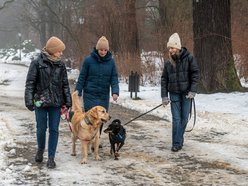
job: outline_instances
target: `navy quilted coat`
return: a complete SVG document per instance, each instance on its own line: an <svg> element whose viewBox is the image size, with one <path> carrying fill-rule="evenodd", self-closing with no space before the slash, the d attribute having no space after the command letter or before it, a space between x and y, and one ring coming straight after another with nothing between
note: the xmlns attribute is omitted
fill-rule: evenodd
<svg viewBox="0 0 248 186"><path fill-rule="evenodd" d="M111 89L111 95L115 94L119 95L119 91L118 74L116 68L114 58L113 60L112 55L109 51L104 58L100 57L96 49L94 48L90 55L84 60L76 86L76 90L79 92L79 96L81 96L83 91L84 110L87 111L93 107L98 105L102 106L108 110L109 105L110 93L110 87Z"/></svg>

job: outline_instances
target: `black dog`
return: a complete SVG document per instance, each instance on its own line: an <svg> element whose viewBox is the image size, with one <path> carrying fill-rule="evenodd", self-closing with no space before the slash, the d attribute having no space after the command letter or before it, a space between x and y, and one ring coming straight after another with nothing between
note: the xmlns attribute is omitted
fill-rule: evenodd
<svg viewBox="0 0 248 186"><path fill-rule="evenodd" d="M121 121L118 119L116 119L112 121L112 122L108 127L108 128L104 130L104 132L109 134L109 138L111 146L110 153L113 154L114 152L115 160L118 160L119 155L119 151L122 147L124 144L126 136L126 132L125 128L121 125Z"/></svg>

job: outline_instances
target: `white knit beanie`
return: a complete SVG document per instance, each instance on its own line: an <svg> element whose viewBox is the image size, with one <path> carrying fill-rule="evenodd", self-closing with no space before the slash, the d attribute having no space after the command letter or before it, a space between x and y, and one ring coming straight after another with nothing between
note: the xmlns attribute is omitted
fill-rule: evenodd
<svg viewBox="0 0 248 186"><path fill-rule="evenodd" d="M178 34L179 33L175 33L171 35L167 44L167 48L171 48L170 47L179 49L180 51L181 49L181 43L180 38Z"/></svg>
<svg viewBox="0 0 248 186"><path fill-rule="evenodd" d="M98 41L96 45L96 49L99 50L99 49L103 49L108 51L109 49L109 43L105 36L102 36Z"/></svg>

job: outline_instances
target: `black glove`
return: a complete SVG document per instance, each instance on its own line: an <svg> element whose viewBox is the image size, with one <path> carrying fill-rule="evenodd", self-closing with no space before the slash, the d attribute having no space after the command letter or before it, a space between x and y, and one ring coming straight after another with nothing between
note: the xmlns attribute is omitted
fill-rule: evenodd
<svg viewBox="0 0 248 186"><path fill-rule="evenodd" d="M26 106L28 110L33 111L34 111L34 106L33 105L29 105L27 106Z"/></svg>

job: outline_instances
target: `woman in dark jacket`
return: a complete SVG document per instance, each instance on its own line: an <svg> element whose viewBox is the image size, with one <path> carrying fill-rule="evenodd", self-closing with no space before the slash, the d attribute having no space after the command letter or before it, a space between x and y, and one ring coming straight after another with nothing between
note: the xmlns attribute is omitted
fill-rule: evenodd
<svg viewBox="0 0 248 186"><path fill-rule="evenodd" d="M119 93L119 89L118 74L116 69L115 62L109 49L109 45L108 40L103 35L97 42L96 46L88 57L84 61L80 73L76 86L76 90L79 92L79 96L82 96L83 91L83 96L84 108L85 112L86 112L93 107L98 105L103 106L107 111L109 107L110 91L111 87L111 94L114 101L118 100Z"/></svg>
<svg viewBox="0 0 248 186"><path fill-rule="evenodd" d="M169 48L169 55L170 59L165 63L164 68L161 79L161 94L163 106L171 103L172 123L173 126L172 131L172 151L175 152L181 150L183 146L184 140L184 134L188 120L191 107L192 101L197 91L197 87L199 78L199 71L198 66L194 57L189 53L185 47L181 47L181 42L178 34L174 33L169 39L167 44L167 48ZM170 97L168 97L168 92Z"/></svg>
<svg viewBox="0 0 248 186"><path fill-rule="evenodd" d="M70 90L68 80L67 73L65 65L61 60L62 53L65 48L64 44L59 38L55 37L51 37L47 42L45 47L43 49L38 58L31 62L27 76L26 80L25 93L25 104L27 108L31 111L35 110L36 121L37 132L36 130L38 148L37 153L35 157L36 162L43 162L43 154L45 149L46 137L46 131L47 127L49 128L48 149L48 155L47 168L54 168L56 165L54 160L58 141L59 132L60 114L61 106L65 104L67 108L71 107L72 102L71 99Z"/></svg>

